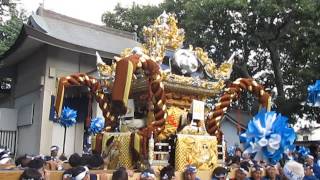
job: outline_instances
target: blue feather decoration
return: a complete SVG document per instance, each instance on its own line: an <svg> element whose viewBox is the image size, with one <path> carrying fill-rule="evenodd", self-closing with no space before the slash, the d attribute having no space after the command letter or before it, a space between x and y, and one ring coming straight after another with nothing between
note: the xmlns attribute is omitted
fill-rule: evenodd
<svg viewBox="0 0 320 180"><path fill-rule="evenodd" d="M287 122L288 118L274 112L268 112L263 108L253 119L249 121L248 126L246 132L240 135L240 139L241 143L244 143L245 153L253 154L256 153L256 159L264 159L274 163L278 162L282 157L285 150L289 149L292 145L296 137L296 135L293 129L294 128L290 128Z"/></svg>
<svg viewBox="0 0 320 180"><path fill-rule="evenodd" d="M307 101L310 106L316 107L320 107L320 80L316 80L316 83L313 85L309 85L307 91L308 89L308 97Z"/></svg>
<svg viewBox="0 0 320 180"><path fill-rule="evenodd" d="M95 117L97 118L93 118L91 121L89 131L93 133L94 134L100 133L103 130L104 126L104 119L100 117Z"/></svg>
<svg viewBox="0 0 320 180"><path fill-rule="evenodd" d="M310 154L310 149L303 146L300 146L298 152L302 157L305 157Z"/></svg>
<svg viewBox="0 0 320 180"><path fill-rule="evenodd" d="M74 110L68 107L64 107L61 114L60 121L59 121L62 126L69 127L73 126L75 123L76 125L77 111Z"/></svg>

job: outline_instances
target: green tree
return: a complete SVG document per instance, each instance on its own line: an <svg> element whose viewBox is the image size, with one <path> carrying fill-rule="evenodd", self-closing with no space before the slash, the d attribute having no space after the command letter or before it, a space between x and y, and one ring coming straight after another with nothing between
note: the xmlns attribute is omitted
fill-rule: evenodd
<svg viewBox="0 0 320 180"><path fill-rule="evenodd" d="M159 15L163 10L176 13L179 19L180 26L184 28L186 32L186 45L191 44L195 46L204 47L218 63L228 58L232 52L236 51L240 53L235 63L234 68L233 79L240 77L252 77L264 84L267 89L272 90L277 94L274 100L276 109L284 114L288 115L295 119L297 116L308 115L309 118L319 118L319 111L317 114L317 109L302 105L306 100L307 93L306 89L309 84L313 83L315 79L320 79L320 74L319 70L320 66L320 1L316 0L253 0L249 1L245 0L167 0L160 5L151 7L139 6L135 6L126 9L118 7L115 9L115 13L108 13L104 14L103 18L108 26L114 24L118 25L113 27L131 31L137 23L139 27L150 24L150 20ZM142 34L137 34L142 41ZM133 17L138 18L133 21ZM129 16L122 14L131 14Z"/></svg>
<svg viewBox="0 0 320 180"><path fill-rule="evenodd" d="M1 4L0 2L0 17L9 13L10 9L14 9L16 7L16 3L12 2L12 0L0 0Z"/></svg>
<svg viewBox="0 0 320 180"><path fill-rule="evenodd" d="M125 30L125 31L136 32L140 40L143 41L143 35L142 28L153 23L152 20L153 20L162 13L161 9L155 6L141 6L133 4L131 8L124 8L119 5L121 4L117 4L114 10L115 12L116 13L107 12L102 15L102 21L109 27Z"/></svg>
<svg viewBox="0 0 320 180"><path fill-rule="evenodd" d="M23 10L20 13L16 8L16 3L15 3L10 0L3 0L1 1L0 12L0 55L4 53L14 42L19 33L22 26L23 22L26 18L25 13Z"/></svg>

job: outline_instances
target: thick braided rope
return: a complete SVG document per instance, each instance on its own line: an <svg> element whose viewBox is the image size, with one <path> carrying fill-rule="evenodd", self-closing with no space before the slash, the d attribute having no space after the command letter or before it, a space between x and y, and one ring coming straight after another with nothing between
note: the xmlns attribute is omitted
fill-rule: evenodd
<svg viewBox="0 0 320 180"><path fill-rule="evenodd" d="M85 86L89 88L91 94L92 93L95 97L95 98L99 105L103 113L103 115L105 119L105 125L106 129L113 129L116 125L115 117L111 114L110 109L110 104L108 100L108 98L102 91L100 83L93 77L87 75L82 73L78 73L80 74L76 74L60 78L59 83L59 87L60 89L60 84L65 87L74 86Z"/></svg>
<svg viewBox="0 0 320 180"><path fill-rule="evenodd" d="M165 97L164 88L160 71L158 64L151 60L147 60L142 57L135 55L133 55L127 58L134 63L136 67L142 68L145 72L145 73L149 78L149 83L150 89L149 94L152 98L153 108L155 120L147 129L153 131L158 135L164 128L165 122L167 115L165 101L166 101ZM85 74L81 73L80 74L76 74L60 78L59 83L66 87L71 86L87 86L90 90L90 92L94 94L99 105L103 113L105 120L105 126L109 126L113 129L116 124L115 121L115 117L111 113L110 108L111 110L111 105L108 100L107 96L101 91L101 87L99 82L94 78ZM141 132L141 134L146 134Z"/></svg>
<svg viewBox="0 0 320 180"><path fill-rule="evenodd" d="M151 99L153 107L152 108L154 115L155 120L145 128L140 131L139 134L143 136L149 138L150 136L153 131L156 135L163 131L164 127L165 127L165 123L167 116L166 99L164 89L164 85L162 81L162 78L159 65L157 63L150 59L146 59L137 55L132 55L128 57L130 61L134 64L135 70L137 69L135 68L141 68L143 69L145 74L148 78L149 91L148 94Z"/></svg>
<svg viewBox="0 0 320 180"><path fill-rule="evenodd" d="M142 138L140 144L141 148L139 154L146 157L147 153L147 148L148 140L151 136L152 132L156 136L164 130L166 118L167 118L166 101L164 90L164 84L162 83L162 79L159 65L155 62L150 59L146 59L145 57L136 54L129 56L119 60L120 61L124 60L128 60L132 62L133 66L133 72L136 72L138 68L142 68L146 77L148 78L148 85L149 89L148 91L149 101L152 105L150 104L149 110L153 111L154 117L154 121L147 125L146 127L139 130L138 133Z"/></svg>
<svg viewBox="0 0 320 180"><path fill-rule="evenodd" d="M146 127L137 132L143 137L142 142L142 153L146 155L147 149L147 142L150 137L152 132L157 135L163 131L165 127L165 123L167 116L166 99L164 89L164 84L162 83L162 79L160 70L159 65L150 59L146 59L137 55L134 55L127 57L134 65L134 70L141 67L148 78L149 86L149 96L151 99L153 106L153 110L155 121L150 124ZM105 124L106 128L110 130L117 126L116 125L115 117L111 113L111 104L108 100L107 96L102 92L100 83L94 78L85 74L77 74L64 77L62 77L59 82L65 87L72 86L87 86L90 90L90 92L94 94L105 119Z"/></svg>
<svg viewBox="0 0 320 180"><path fill-rule="evenodd" d="M220 97L219 101L215 106L214 110L208 113L206 123L207 132L211 135L216 135L217 137L221 137L221 131L219 130L220 126L220 122L223 117L225 113L228 109L233 101L237 100L240 97L240 93L245 90L249 91L257 97L261 105L266 108L269 109L269 105L270 95L266 92L265 92L263 87L254 80L252 79L251 79L240 78L235 81L227 88L225 90L224 94Z"/></svg>

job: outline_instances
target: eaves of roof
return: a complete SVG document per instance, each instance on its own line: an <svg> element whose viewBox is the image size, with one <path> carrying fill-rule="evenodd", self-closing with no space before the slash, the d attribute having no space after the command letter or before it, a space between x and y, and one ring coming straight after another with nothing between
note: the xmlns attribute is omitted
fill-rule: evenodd
<svg viewBox="0 0 320 180"><path fill-rule="evenodd" d="M91 55L95 55L96 49L85 47L75 44L70 43L50 36L43 32L39 31L28 25L24 24L22 28L20 33L15 42L5 53L0 56L0 66L9 66L14 64L22 60L22 59L30 54L40 47L45 44L73 51ZM99 51L100 55L105 58L111 59L118 54L103 51Z"/></svg>

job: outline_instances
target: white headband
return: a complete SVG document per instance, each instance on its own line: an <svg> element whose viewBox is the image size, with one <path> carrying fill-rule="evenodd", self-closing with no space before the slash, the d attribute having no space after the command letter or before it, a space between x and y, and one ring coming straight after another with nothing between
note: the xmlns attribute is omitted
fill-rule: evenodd
<svg viewBox="0 0 320 180"><path fill-rule="evenodd" d="M9 157L9 154L7 153L5 154L4 154L0 157L3 158Z"/></svg>
<svg viewBox="0 0 320 180"><path fill-rule="evenodd" d="M263 168L261 167L252 167L252 171L263 171Z"/></svg>
<svg viewBox="0 0 320 180"><path fill-rule="evenodd" d="M141 174L141 178L147 178L148 177L155 178L155 175L149 172L145 172Z"/></svg>
<svg viewBox="0 0 320 180"><path fill-rule="evenodd" d="M217 178L221 178L226 177L226 174L224 173L220 173L214 176Z"/></svg>
<svg viewBox="0 0 320 180"><path fill-rule="evenodd" d="M58 150L60 149L56 146L54 146L50 148L51 151Z"/></svg>
<svg viewBox="0 0 320 180"><path fill-rule="evenodd" d="M72 179L77 180L81 180L85 177L87 172L85 171L79 174L75 177Z"/></svg>
<svg viewBox="0 0 320 180"><path fill-rule="evenodd" d="M168 175L167 174L163 174L165 175L161 178L164 179L169 179Z"/></svg>
<svg viewBox="0 0 320 180"><path fill-rule="evenodd" d="M0 164L4 164L8 163L11 159L10 157L4 157L6 158L2 158L0 161Z"/></svg>
<svg viewBox="0 0 320 180"><path fill-rule="evenodd" d="M85 171L82 172L77 175L77 176L71 179L75 180L82 180L86 175L88 171L89 173L89 171L88 167L84 166Z"/></svg>
<svg viewBox="0 0 320 180"><path fill-rule="evenodd" d="M72 178L72 174L67 174L69 173L65 174L64 173L63 178Z"/></svg>
<svg viewBox="0 0 320 180"><path fill-rule="evenodd" d="M239 168L242 172L243 171L246 173L250 173L248 171L241 167Z"/></svg>
<svg viewBox="0 0 320 180"><path fill-rule="evenodd" d="M314 157L311 155L307 155L307 157L313 160L314 160Z"/></svg>

